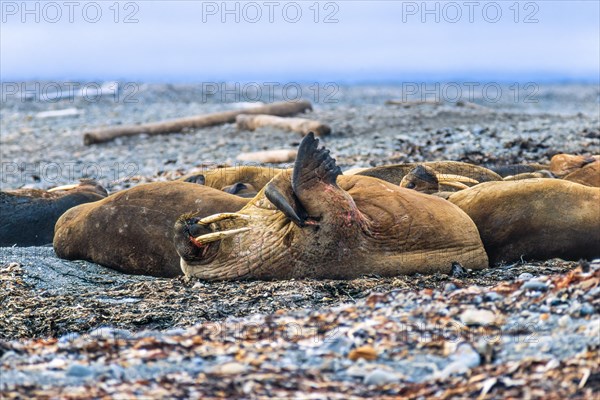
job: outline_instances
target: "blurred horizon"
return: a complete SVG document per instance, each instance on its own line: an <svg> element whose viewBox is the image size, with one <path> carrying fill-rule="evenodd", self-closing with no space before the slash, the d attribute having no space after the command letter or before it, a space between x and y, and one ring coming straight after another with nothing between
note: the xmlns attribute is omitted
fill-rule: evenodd
<svg viewBox="0 0 600 400"><path fill-rule="evenodd" d="M437 1L432 2L342 1L257 2L149 1L121 2L74 2L75 8L66 7L68 2L2 1L0 76L1 81L63 80L70 81L124 80L152 83L249 82L319 82L334 81L340 84L392 84L410 81L476 81L558 83L600 83L600 2L577 1L465 2Z"/></svg>

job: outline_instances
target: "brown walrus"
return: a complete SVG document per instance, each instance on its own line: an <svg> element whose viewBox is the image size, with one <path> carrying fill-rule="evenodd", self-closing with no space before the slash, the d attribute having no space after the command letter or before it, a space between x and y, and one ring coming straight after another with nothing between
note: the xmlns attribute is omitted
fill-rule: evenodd
<svg viewBox="0 0 600 400"><path fill-rule="evenodd" d="M560 154L556 154L551 158L550 167L550 171L558 177L562 178L577 170L586 166L596 161L600 161L600 156L586 156L582 155Z"/></svg>
<svg viewBox="0 0 600 400"><path fill-rule="evenodd" d="M411 163L389 165L371 168L356 173L356 175L374 177L394 184L399 185L403 178L412 171L419 165L430 168L438 174L446 174L462 176L480 182L503 180L500 176L491 170L484 167L457 161L431 161L433 162Z"/></svg>
<svg viewBox="0 0 600 400"><path fill-rule="evenodd" d="M233 212L242 208L248 200L208 187L190 183L174 181L143 184L116 193L96 203L86 204L70 209L56 222L55 235L53 244L57 255L62 258L88 260L126 273L170 277L181 275L178 256L172 241L171 230L178 217L184 212L195 211L198 215L205 216L220 212Z"/></svg>
<svg viewBox="0 0 600 400"><path fill-rule="evenodd" d="M48 190L34 189L22 189L0 192L0 246L37 246L52 243L55 223L64 212L71 208L84 203L94 202L107 197L107 191L93 180L83 179L79 184L63 186Z"/></svg>
<svg viewBox="0 0 600 400"><path fill-rule="evenodd" d="M250 194L254 195L261 189L275 176L284 170L283 169L267 167L245 166L238 166L234 167L229 167L213 169L205 172L189 174L178 179L187 182L197 183L234 194L240 193L246 195ZM236 183L246 185L242 190L240 186L236 187Z"/></svg>
<svg viewBox="0 0 600 400"><path fill-rule="evenodd" d="M572 172L567 175L562 179L574 182L582 184L587 186L600 187L600 161L595 161L588 164L583 167Z"/></svg>
<svg viewBox="0 0 600 400"><path fill-rule="evenodd" d="M503 180L508 181L522 180L526 179L543 178L551 178L549 179L555 178L554 174L547 170L539 170L534 172L527 172L514 175L510 175L503 178Z"/></svg>
<svg viewBox="0 0 600 400"><path fill-rule="evenodd" d="M448 174L439 174L430 167L423 165L419 165L406 175L402 179L399 186L418 191L422 193L431 194L442 192L452 192L464 189L480 183L473 179L458 175Z"/></svg>
<svg viewBox="0 0 600 400"><path fill-rule="evenodd" d="M530 179L517 181L487 182L453 194L448 199L468 214L477 226L491 263L519 261L522 257L527 260L536 259L543 260L557 257L569 260L577 260L583 258L592 259L600 256L600 189L586 186L558 179Z"/></svg>
<svg viewBox="0 0 600 400"><path fill-rule="evenodd" d="M273 179L250 203L237 213L216 215L207 218L184 216L177 221L174 230L174 242L181 259L181 267L186 275L211 280L313 278L350 279L369 274L384 276L417 273L449 272L453 262L458 262L467 268L480 269L488 267L488 260L476 227L466 214L449 202L365 176L343 176L326 149L318 149L318 141L312 133L304 137L300 145L293 172L285 171Z"/></svg>
<svg viewBox="0 0 600 400"><path fill-rule="evenodd" d="M538 171L545 170L549 170L549 165L540 164L536 163L532 163L528 164L514 164L495 166L489 168L503 178L516 175L528 173L534 173Z"/></svg>

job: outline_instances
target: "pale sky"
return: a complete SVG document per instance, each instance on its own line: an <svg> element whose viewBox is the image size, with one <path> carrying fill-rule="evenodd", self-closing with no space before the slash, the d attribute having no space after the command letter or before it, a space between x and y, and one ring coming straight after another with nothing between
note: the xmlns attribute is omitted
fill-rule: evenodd
<svg viewBox="0 0 600 400"><path fill-rule="evenodd" d="M1 1L0 70L2 80L69 79L121 79L170 82L200 82L210 80L333 80L353 82L397 81L407 78L522 79L577 80L597 80L600 73L600 1L485 1L427 2L428 14L423 11L423 1L353 1L317 2L313 1L285 1L227 2L226 7L233 12L226 14L223 1L143 1L121 2L114 8L114 1L35 2ZM125 17L138 22L124 23Z"/></svg>

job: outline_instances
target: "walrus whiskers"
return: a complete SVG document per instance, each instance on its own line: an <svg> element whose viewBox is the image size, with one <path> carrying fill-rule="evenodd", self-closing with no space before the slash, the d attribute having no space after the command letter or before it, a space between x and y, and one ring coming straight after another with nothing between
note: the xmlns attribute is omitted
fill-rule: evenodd
<svg viewBox="0 0 600 400"><path fill-rule="evenodd" d="M205 244L228 238L247 231L251 228L243 227L245 228L241 228L211 233L199 236L193 239L199 243Z"/></svg>

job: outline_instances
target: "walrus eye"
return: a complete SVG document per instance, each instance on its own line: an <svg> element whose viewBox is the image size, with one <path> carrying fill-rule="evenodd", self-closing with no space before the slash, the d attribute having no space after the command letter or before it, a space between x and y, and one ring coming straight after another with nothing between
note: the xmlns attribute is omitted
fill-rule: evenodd
<svg viewBox="0 0 600 400"><path fill-rule="evenodd" d="M410 189L414 189L416 186L414 182L409 182L406 186L406 188Z"/></svg>

